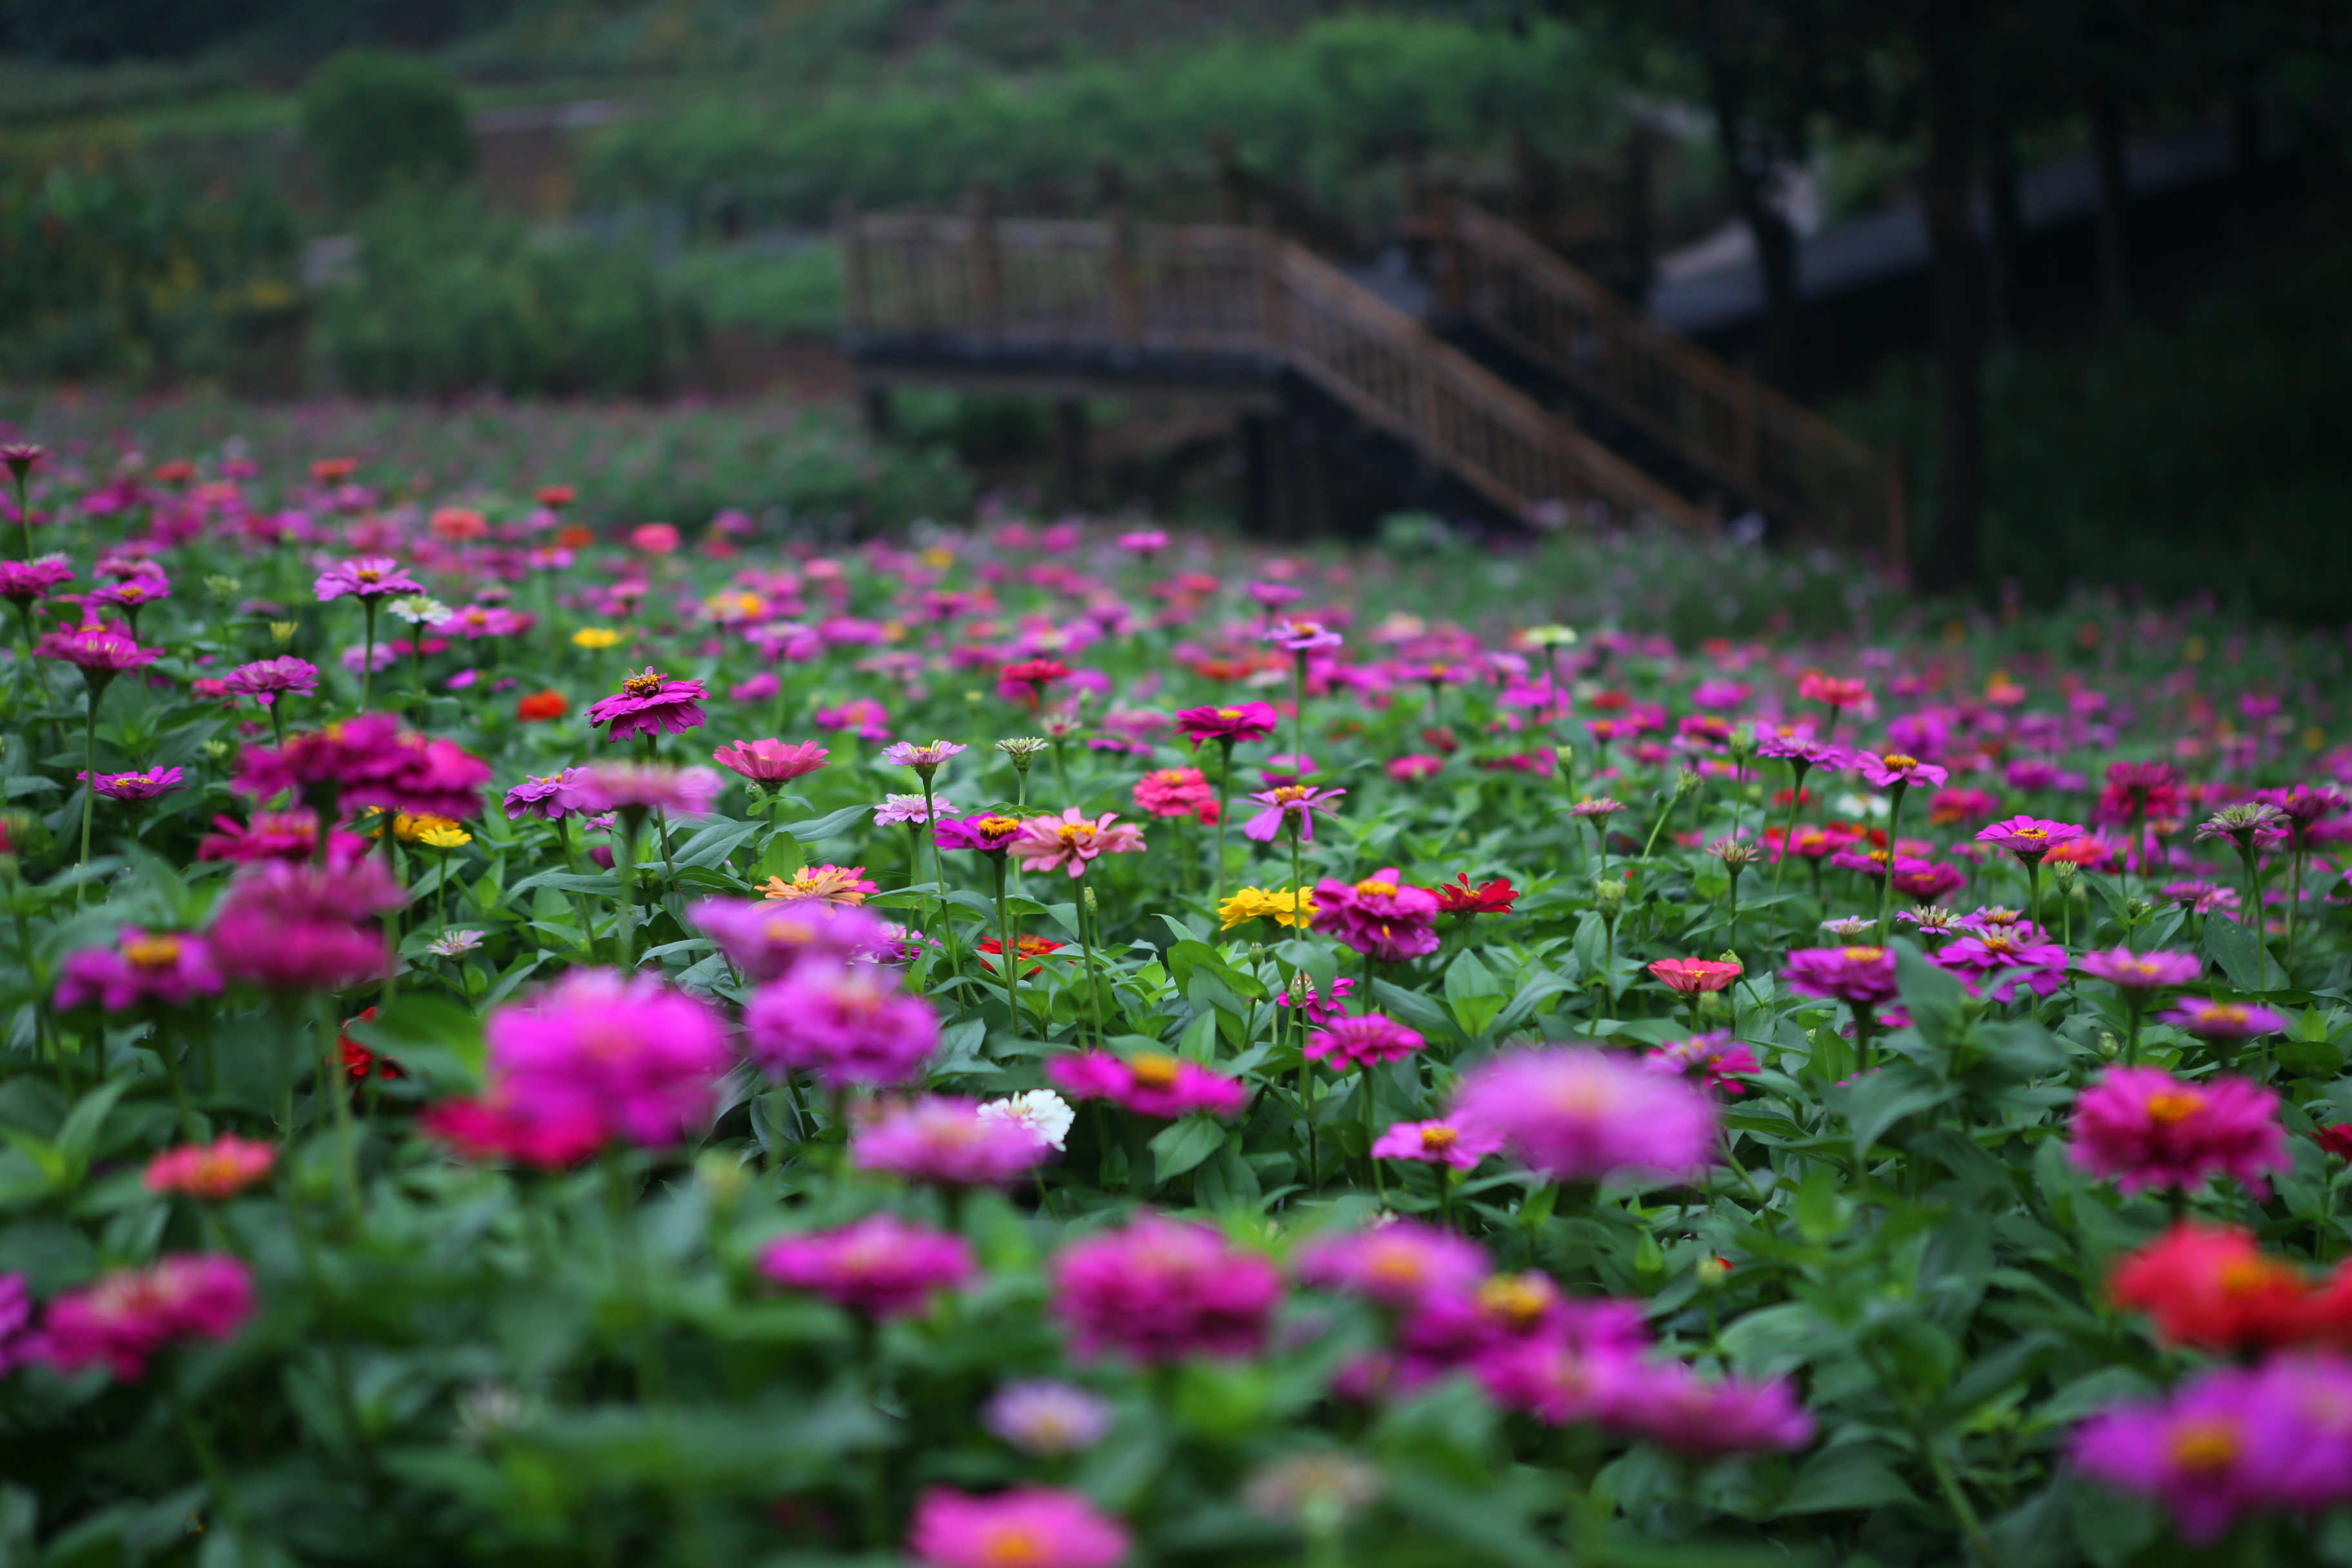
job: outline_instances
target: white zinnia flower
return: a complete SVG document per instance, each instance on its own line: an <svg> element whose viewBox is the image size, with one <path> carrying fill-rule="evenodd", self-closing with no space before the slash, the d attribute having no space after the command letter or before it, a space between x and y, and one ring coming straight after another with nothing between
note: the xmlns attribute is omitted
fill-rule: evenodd
<svg viewBox="0 0 2352 1568"><path fill-rule="evenodd" d="M1039 1089L1004 1099L982 1103L976 1113L982 1121L1012 1121L1028 1128L1057 1151L1064 1148L1066 1135L1075 1120L1074 1109L1052 1089Z"/></svg>

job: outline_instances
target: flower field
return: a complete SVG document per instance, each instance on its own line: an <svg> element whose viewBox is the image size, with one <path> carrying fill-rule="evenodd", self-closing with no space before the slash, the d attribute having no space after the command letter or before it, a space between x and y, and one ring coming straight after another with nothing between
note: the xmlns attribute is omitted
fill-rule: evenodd
<svg viewBox="0 0 2352 1568"><path fill-rule="evenodd" d="M1709 558L1642 544L1601 580L1454 555L1442 569L1013 517L826 546L731 511L703 528L645 522L519 458L499 489L418 484L414 466L207 446L123 466L24 443L1 448L0 592L12 605L0 888L0 1559L40 1564L408 1563L1112 1568L1116 1564L2087 1564L2352 1562L2352 1235L2340 1203L2352 1142L2345 646L2191 614L2105 605L1931 623L1830 565L1791 566L1821 608L1675 640Z"/></svg>

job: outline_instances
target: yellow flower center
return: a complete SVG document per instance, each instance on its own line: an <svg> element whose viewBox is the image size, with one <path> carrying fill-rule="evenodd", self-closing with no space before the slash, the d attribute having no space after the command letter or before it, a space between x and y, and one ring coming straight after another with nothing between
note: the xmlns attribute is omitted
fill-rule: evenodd
<svg viewBox="0 0 2352 1568"><path fill-rule="evenodd" d="M1874 963L1883 957L1885 950L1873 946L1851 946L1843 950L1843 956L1851 963Z"/></svg>
<svg viewBox="0 0 2352 1568"><path fill-rule="evenodd" d="M657 672L649 668L643 673L627 677L623 683L623 689L625 694L635 697L650 696L658 690L666 679Z"/></svg>
<svg viewBox="0 0 2352 1568"><path fill-rule="evenodd" d="M1019 825L1017 819L1000 816L990 816L980 818L976 825L980 831L992 837L1000 837L1015 831Z"/></svg>
<svg viewBox="0 0 2352 1568"><path fill-rule="evenodd" d="M1423 1128L1419 1133L1423 1152L1436 1152L1450 1149L1459 1141L1459 1133L1454 1128L1441 1125Z"/></svg>
<svg viewBox="0 0 2352 1568"><path fill-rule="evenodd" d="M1133 1079L1138 1086L1158 1089L1171 1089L1178 1080L1180 1065L1176 1058L1158 1053L1142 1053L1130 1059L1129 1065Z"/></svg>
<svg viewBox="0 0 2352 1568"><path fill-rule="evenodd" d="M1356 891L1361 897L1381 897L1394 896L1398 890L1398 884L1379 879L1366 879L1356 884Z"/></svg>
<svg viewBox="0 0 2352 1568"><path fill-rule="evenodd" d="M2236 1461L2243 1447L2236 1426L2225 1421L2210 1419L2184 1423L2173 1433L2169 1446L2171 1459L2183 1470L2210 1471L2226 1468Z"/></svg>
<svg viewBox="0 0 2352 1568"><path fill-rule="evenodd" d="M1304 799L1313 793L1305 785L1288 784L1276 787L1270 791L1268 796L1270 803L1279 805L1286 805Z"/></svg>
<svg viewBox="0 0 2352 1568"><path fill-rule="evenodd" d="M1515 1325L1527 1326L1540 1319L1548 1304L1548 1295L1539 1285L1521 1277L1498 1275L1483 1281L1477 1291L1477 1302L1484 1312Z"/></svg>
<svg viewBox="0 0 2352 1568"><path fill-rule="evenodd" d="M1066 823L1059 826L1056 830L1057 837L1063 844L1076 845L1091 842L1097 831L1093 825L1085 823Z"/></svg>
<svg viewBox="0 0 2352 1568"><path fill-rule="evenodd" d="M1049 1545L1036 1531L1025 1527L1000 1524L989 1528L981 1545L983 1562L991 1568L1042 1568L1053 1560Z"/></svg>
<svg viewBox="0 0 2352 1568"><path fill-rule="evenodd" d="M2250 1020L2247 1008L2238 1005L2221 1004L2209 1006L2205 1011L2204 1020L2210 1025L2215 1023L2236 1026L2244 1026Z"/></svg>
<svg viewBox="0 0 2352 1568"><path fill-rule="evenodd" d="M366 567L356 570L354 576L362 583L373 583L381 580L383 574L380 568Z"/></svg>
<svg viewBox="0 0 2352 1568"><path fill-rule="evenodd" d="M2043 839L2048 837L2047 830L2040 827L2029 826L2013 830L2011 837L2017 838Z"/></svg>
<svg viewBox="0 0 2352 1568"><path fill-rule="evenodd" d="M1910 755L1898 753L1888 753L1883 759L1885 766L1891 770L1907 770L1919 766L1918 759Z"/></svg>
<svg viewBox="0 0 2352 1568"><path fill-rule="evenodd" d="M178 939L169 936L145 936L124 942L121 951L123 957L134 967L144 970L170 969L178 963L183 950Z"/></svg>
<svg viewBox="0 0 2352 1568"><path fill-rule="evenodd" d="M2202 1095L2188 1091L2167 1091L2152 1095L2146 1103L2147 1112L2152 1121L2167 1126L2178 1123L2196 1115L2202 1106Z"/></svg>
<svg viewBox="0 0 2352 1568"><path fill-rule="evenodd" d="M1237 708L1222 708L1216 710L1218 717L1226 721L1235 721L1243 717L1243 710Z"/></svg>

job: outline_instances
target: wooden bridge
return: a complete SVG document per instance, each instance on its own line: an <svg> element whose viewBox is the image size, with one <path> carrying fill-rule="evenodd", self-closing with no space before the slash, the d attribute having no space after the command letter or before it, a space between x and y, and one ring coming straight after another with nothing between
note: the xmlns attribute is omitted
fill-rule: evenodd
<svg viewBox="0 0 2352 1568"><path fill-rule="evenodd" d="M1731 508L1763 511L1785 536L1902 561L1902 490L1893 464L1750 377L1656 325L1510 224L1462 202L1434 206L1414 226L1433 258L1438 307L1432 323L1414 318L1294 241L1258 226L1000 218L982 201L962 216L861 215L843 221L848 351L869 388L916 383L1033 392L1064 400L1144 386L1218 401L1242 416L1251 481L1264 510L1313 510L1318 476L1301 473L1286 383L1301 383L1509 514L1539 524L1592 513L1710 532ZM1534 374L1507 378L1441 334L1465 325Z"/></svg>

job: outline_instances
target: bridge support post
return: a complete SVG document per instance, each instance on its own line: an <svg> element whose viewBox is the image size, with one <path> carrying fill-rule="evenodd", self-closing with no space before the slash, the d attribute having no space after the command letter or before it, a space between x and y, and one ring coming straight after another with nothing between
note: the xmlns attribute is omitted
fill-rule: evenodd
<svg viewBox="0 0 2352 1568"><path fill-rule="evenodd" d="M1084 402L1072 396L1055 401L1054 439L1059 505L1065 511L1082 511L1087 508L1088 486L1087 420Z"/></svg>
<svg viewBox="0 0 2352 1568"><path fill-rule="evenodd" d="M886 384L869 384L859 390L860 409L865 427L869 436L878 440L891 438L896 433L895 409L890 388Z"/></svg>

